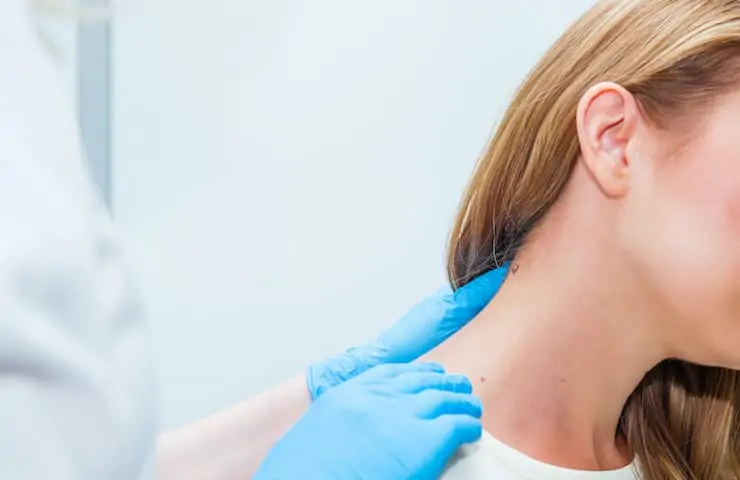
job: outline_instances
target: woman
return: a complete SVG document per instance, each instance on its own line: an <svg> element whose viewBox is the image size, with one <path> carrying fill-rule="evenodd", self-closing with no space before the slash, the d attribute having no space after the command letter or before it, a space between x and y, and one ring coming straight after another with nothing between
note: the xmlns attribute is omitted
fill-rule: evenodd
<svg viewBox="0 0 740 480"><path fill-rule="evenodd" d="M740 97L740 0L603 0L593 7L558 40L521 85L475 172L452 232L448 266L450 280L458 287L508 261L511 270L499 294L474 321L429 356L451 370L471 376L484 405L483 424L488 433L476 448L465 448L445 479L637 478L637 469L644 480L740 479L740 383L735 369L740 368Z"/></svg>

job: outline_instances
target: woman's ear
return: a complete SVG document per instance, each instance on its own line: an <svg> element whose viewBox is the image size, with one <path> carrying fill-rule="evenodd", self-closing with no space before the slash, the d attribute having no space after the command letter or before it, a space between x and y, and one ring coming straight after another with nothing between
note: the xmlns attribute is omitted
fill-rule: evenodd
<svg viewBox="0 0 740 480"><path fill-rule="evenodd" d="M628 191L630 182L630 163L627 153L627 147L635 133L640 114L636 100L632 94L616 83L603 82L592 87L584 94L579 103L576 120L582 160L587 170L605 195L612 198L624 196Z"/></svg>

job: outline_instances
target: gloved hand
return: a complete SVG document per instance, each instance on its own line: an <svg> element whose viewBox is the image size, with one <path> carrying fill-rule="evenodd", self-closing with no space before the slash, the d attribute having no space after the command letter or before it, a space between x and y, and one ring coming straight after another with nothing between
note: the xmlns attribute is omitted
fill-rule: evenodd
<svg viewBox="0 0 740 480"><path fill-rule="evenodd" d="M372 342L310 366L307 372L307 385L311 395L314 400L328 389L375 366L388 363L405 363L413 361L433 349L465 325L483 309L498 291L508 271L507 265L486 274L454 292L448 287L442 289L436 294L426 299L414 307L393 326Z"/></svg>
<svg viewBox="0 0 740 480"><path fill-rule="evenodd" d="M328 391L314 402L302 419L279 441L264 461L253 480L409 480L433 480L440 476L447 462L461 444L477 441L481 435L481 403L471 393L471 383L464 376L444 374L441 366L434 364L390 364L377 367Z"/></svg>

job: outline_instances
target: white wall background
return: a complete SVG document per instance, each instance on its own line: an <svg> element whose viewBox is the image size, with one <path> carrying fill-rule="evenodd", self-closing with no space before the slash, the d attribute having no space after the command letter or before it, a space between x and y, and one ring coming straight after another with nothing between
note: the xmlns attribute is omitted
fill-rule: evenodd
<svg viewBox="0 0 740 480"><path fill-rule="evenodd" d="M114 29L114 207L145 289L160 361L163 426L177 425L215 411L303 369L310 361L371 337L444 282L443 250L455 208L479 151L519 80L568 23L595 1L591 0L501 2L486 0L319 1L285 0L147 0L122 13Z"/></svg>

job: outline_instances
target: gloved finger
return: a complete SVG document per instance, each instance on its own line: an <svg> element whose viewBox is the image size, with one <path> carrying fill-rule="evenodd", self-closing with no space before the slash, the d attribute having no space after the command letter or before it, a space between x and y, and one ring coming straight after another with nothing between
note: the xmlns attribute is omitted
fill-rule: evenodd
<svg viewBox="0 0 740 480"><path fill-rule="evenodd" d="M396 324L380 336L375 343L369 344L375 356L391 362L407 362L415 360L437 346L470 322L488 303L498 291L508 271L508 265L481 276L454 292L448 287L443 288L434 295L424 300L413 308Z"/></svg>
<svg viewBox="0 0 740 480"><path fill-rule="evenodd" d="M428 419L434 419L442 416L455 415L466 415L472 418L480 418L482 414L482 405L479 399L473 395L456 393L447 391L435 390L427 390L414 395L415 412L419 418Z"/></svg>
<svg viewBox="0 0 740 480"><path fill-rule="evenodd" d="M483 274L469 283L455 291L453 295L453 301L456 306L477 313L485 307L499 290L505 279L509 269L509 264L507 263L501 267Z"/></svg>
<svg viewBox="0 0 740 480"><path fill-rule="evenodd" d="M412 373L397 376L397 381L401 384L402 391L406 393L418 393L423 391L432 389L467 394L472 393L472 385L469 379L462 375L433 373L417 374Z"/></svg>
<svg viewBox="0 0 740 480"><path fill-rule="evenodd" d="M384 381L394 379L402 375L411 374L417 375L424 374L434 374L439 375L444 373L444 367L438 363L428 362L422 362L418 363L398 363L379 365L356 377L362 381L369 382Z"/></svg>
<svg viewBox="0 0 740 480"><path fill-rule="evenodd" d="M508 264L504 266L486 273L460 288L439 298L444 304L443 310L445 314L443 319L440 323L440 334L446 339L468 323L489 303L499 290L508 272Z"/></svg>
<svg viewBox="0 0 740 480"><path fill-rule="evenodd" d="M452 439L448 446L453 452L463 444L473 443L481 439L483 429L480 419L467 415L456 415L446 415L438 418L437 421L441 422L446 424L446 428L450 438Z"/></svg>
<svg viewBox="0 0 740 480"><path fill-rule="evenodd" d="M499 290L508 272L508 263L504 266L486 273L453 292L441 295L439 299L440 305L437 309L440 313L434 339L435 347L446 340L470 322L489 303Z"/></svg>
<svg viewBox="0 0 740 480"><path fill-rule="evenodd" d="M437 453L430 461L430 469L438 474L436 478L440 476L455 453L463 444L474 443L480 439L483 431L480 420L466 415L446 415L431 421L432 434L437 434L441 432L443 441L439 446Z"/></svg>
<svg viewBox="0 0 740 480"><path fill-rule="evenodd" d="M463 327L478 314L498 291L508 272L508 264L502 267L487 273L454 292L448 287L418 304L388 330L383 333L375 341L310 366L306 374L306 383L312 399L316 399L328 389L365 372L380 364L412 362L437 346Z"/></svg>

